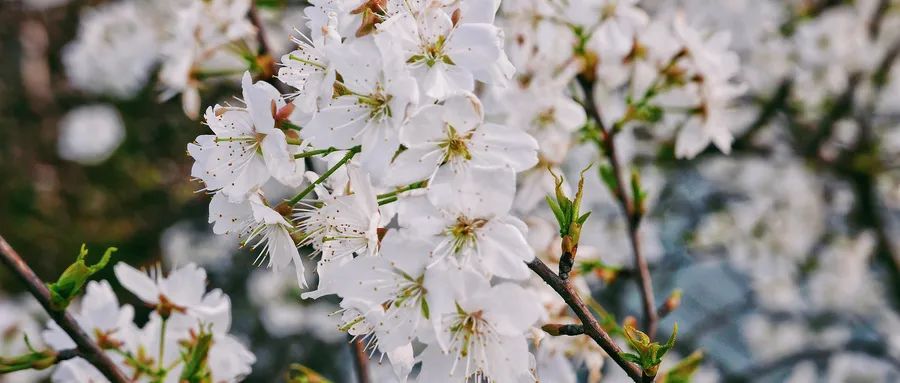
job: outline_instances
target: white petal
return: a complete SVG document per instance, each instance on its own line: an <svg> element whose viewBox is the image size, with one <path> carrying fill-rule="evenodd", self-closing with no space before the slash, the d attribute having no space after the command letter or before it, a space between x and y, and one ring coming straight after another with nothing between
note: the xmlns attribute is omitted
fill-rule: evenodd
<svg viewBox="0 0 900 383"><path fill-rule="evenodd" d="M513 283L502 283L491 288L490 301L487 305L485 313L495 325L498 332L511 336L519 336L537 322L546 313L534 294Z"/></svg>
<svg viewBox="0 0 900 383"><path fill-rule="evenodd" d="M145 273L138 270L123 262L119 262L114 267L114 272L119 283L125 288L134 294L145 303L154 305L159 303L159 298L160 292L155 281L154 281Z"/></svg>
<svg viewBox="0 0 900 383"><path fill-rule="evenodd" d="M480 261L488 272L499 277L518 280L529 278L530 274L525 262L531 261L534 257L533 249L528 244L525 238L519 230L512 225L492 220L478 232L478 250Z"/></svg>
<svg viewBox="0 0 900 383"><path fill-rule="evenodd" d="M512 169L502 168L489 169L476 167L468 167L456 174L446 166L440 168L434 178L433 184L428 187L428 199L438 208L462 214L469 218L486 217L497 217L506 215L510 210L515 191L515 175Z"/></svg>

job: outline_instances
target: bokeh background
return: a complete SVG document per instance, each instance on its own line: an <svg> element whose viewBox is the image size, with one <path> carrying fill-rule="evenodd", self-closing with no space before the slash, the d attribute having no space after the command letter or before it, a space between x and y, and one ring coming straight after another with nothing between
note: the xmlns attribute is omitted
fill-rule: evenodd
<svg viewBox="0 0 900 383"><path fill-rule="evenodd" d="M673 159L671 145L638 128L625 134L627 157L640 168L651 193L651 214L642 231L658 298L680 288L685 292L681 307L661 323L664 330L679 322L678 354L686 355L701 347L708 354L698 381L758 382L900 382L900 120L900 65L894 62L900 48L900 1L848 1L660 0L641 2L651 13L680 8L692 23L730 31L744 67L742 75L750 90L733 118L741 120L733 153L728 157L712 149L689 161ZM274 275L253 265L254 254L212 234L206 220L208 198L189 177L192 162L184 148L206 127L185 115L177 98L161 102L154 72L126 94L105 94L74 85L62 53L80 34L92 8L110 6L117 1L3 0L0 4L0 232L44 279L60 274L84 242L96 254L111 245L120 248L115 259L135 265L200 263L210 272L210 286L223 288L234 303L234 332L250 345L258 360L248 381L281 381L291 363L302 363L341 383L353 381L346 338L329 321L334 302L301 302L290 275ZM638 295L629 272L630 256L621 215L595 173L587 181L589 207L594 212L582 240L599 250L605 263L624 267L616 281L594 280L595 297L620 318L638 313ZM22 332L39 339L42 315L7 271L0 268L0 354L21 349ZM292 28L301 22L303 2L273 0L259 3L274 51L287 51ZM226 100L238 91L235 76L201 88L203 106ZM577 150L576 159L566 170L573 174L598 155L589 145ZM0 376L0 382L40 381L42 374ZM610 364L608 382L623 379ZM99 278L112 278L110 267Z"/></svg>

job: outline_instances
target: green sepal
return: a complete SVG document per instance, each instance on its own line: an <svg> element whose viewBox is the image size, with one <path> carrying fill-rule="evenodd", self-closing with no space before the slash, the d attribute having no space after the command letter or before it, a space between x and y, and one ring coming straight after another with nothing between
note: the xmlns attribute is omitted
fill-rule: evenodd
<svg viewBox="0 0 900 383"><path fill-rule="evenodd" d="M178 381L183 382L197 383L209 381L210 373L207 367L208 354L212 343L212 333L205 329L201 325L201 331L197 338L196 342L187 353L183 354L183 358L185 362L184 367Z"/></svg>
<svg viewBox="0 0 900 383"><path fill-rule="evenodd" d="M38 370L42 370L52 366L57 363L57 353L51 350L37 351L32 350L27 353L12 357L4 357L0 356L0 374L4 374L11 373L16 371L32 369Z"/></svg>
<svg viewBox="0 0 900 383"><path fill-rule="evenodd" d="M430 319L430 312L427 300L423 299L422 298L421 305L421 312L423 316L426 320Z"/></svg>
<svg viewBox="0 0 900 383"><path fill-rule="evenodd" d="M656 123L662 120L664 114L664 110L659 106L645 103L645 104L636 105L634 111L633 119L639 121L651 123Z"/></svg>
<svg viewBox="0 0 900 383"><path fill-rule="evenodd" d="M68 267L65 270L56 282L48 283L47 286L50 292L51 307L56 310L64 310L75 297L78 296L89 278L107 265L113 252L118 250L114 247L107 248L100 261L93 265L89 266L85 263L85 258L89 252L83 243L80 252L75 262Z"/></svg>

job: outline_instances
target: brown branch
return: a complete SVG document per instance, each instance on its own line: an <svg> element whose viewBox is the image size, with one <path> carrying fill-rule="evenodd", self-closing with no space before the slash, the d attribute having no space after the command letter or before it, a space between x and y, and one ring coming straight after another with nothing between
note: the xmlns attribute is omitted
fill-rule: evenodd
<svg viewBox="0 0 900 383"><path fill-rule="evenodd" d="M255 1L252 1L248 13L248 17L251 23L256 28L256 37L258 48L257 61L263 71L260 79L268 81L275 75L276 71L275 63L270 45L268 43L265 27L262 22Z"/></svg>
<svg viewBox="0 0 900 383"><path fill-rule="evenodd" d="M585 333L593 339L609 356L617 364L636 382L652 382L653 377L644 377L642 371L638 366L623 359L620 355L622 351L610 336L602 328L587 306L570 283L563 280L539 259L535 257L533 261L527 263L528 267L533 271L546 283L557 292L576 315L582 323Z"/></svg>
<svg viewBox="0 0 900 383"><path fill-rule="evenodd" d="M642 215L641 209L630 200L624 186L626 181L622 175L622 166L619 161L615 141L616 130L614 127L606 128L602 126L602 121L593 96L593 83L583 76L578 76L578 82L585 95L584 107L587 113L600 127L602 138L603 151L608 159L616 181L614 193L623 212L626 216L630 243L633 251L634 261L634 268L637 272L637 281L641 296L643 313L643 328L651 339L655 337L658 319L652 285L652 281L647 262L642 253L639 238L639 232Z"/></svg>
<svg viewBox="0 0 900 383"><path fill-rule="evenodd" d="M64 330L75 343L83 358L93 365L109 380L116 383L130 382L100 348L80 326L71 315L64 310L56 310L52 308L50 301L50 293L45 284L7 242L4 238L0 235L0 259L26 286L29 291L39 302L52 319Z"/></svg>
<svg viewBox="0 0 900 383"><path fill-rule="evenodd" d="M84 358L84 354L80 350L76 348L77 349L69 349L63 350L56 352L56 361L59 362L71 359L78 357Z"/></svg>
<svg viewBox="0 0 900 383"><path fill-rule="evenodd" d="M870 38L874 40L877 39L880 34L881 29L882 25L882 21L887 13L887 12L890 7L890 0L880 0L873 14L872 18L869 22L867 26L867 31Z"/></svg>
<svg viewBox="0 0 900 383"><path fill-rule="evenodd" d="M357 378L357 383L370 383L368 368L368 361L369 359L366 350L365 344L362 338L357 337L353 337L350 342L355 374Z"/></svg>

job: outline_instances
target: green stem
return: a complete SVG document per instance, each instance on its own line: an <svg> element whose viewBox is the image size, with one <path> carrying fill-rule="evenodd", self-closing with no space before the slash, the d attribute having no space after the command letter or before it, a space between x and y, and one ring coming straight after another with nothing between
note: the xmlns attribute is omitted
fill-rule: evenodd
<svg viewBox="0 0 900 383"><path fill-rule="evenodd" d="M346 155L306 188L289 200L286 203L291 206L295 205L307 195L314 190L315 186L325 181L336 171L361 151L361 146L357 146L350 149Z"/></svg>
<svg viewBox="0 0 900 383"><path fill-rule="evenodd" d="M167 327L167 322L168 318L163 318L162 321L159 341L160 341L159 347L158 358L157 366L158 370L162 370L164 366L163 365L163 360L165 345L165 335Z"/></svg>
<svg viewBox="0 0 900 383"><path fill-rule="evenodd" d="M336 151L345 150L347 149L339 149L332 147L328 147L330 148L313 150L300 153L294 155L294 158L297 159L305 158L320 155L327 155L332 153Z"/></svg>
<svg viewBox="0 0 900 383"><path fill-rule="evenodd" d="M381 200L378 201L378 205L381 206L395 202L399 199L398 198L397 196L392 196L385 199Z"/></svg>
<svg viewBox="0 0 900 383"><path fill-rule="evenodd" d="M395 197L400 193L408 191L423 188L428 186L428 180L421 180L399 188L391 192L386 193L377 195L376 200L384 200L393 197ZM396 197L393 201L385 202L379 202L379 204L384 204L396 201Z"/></svg>

